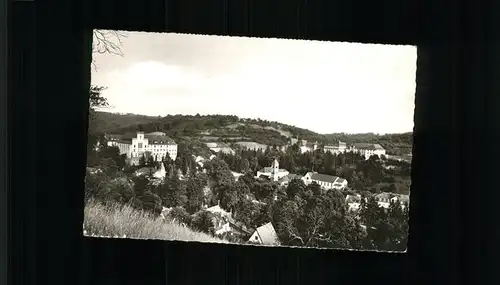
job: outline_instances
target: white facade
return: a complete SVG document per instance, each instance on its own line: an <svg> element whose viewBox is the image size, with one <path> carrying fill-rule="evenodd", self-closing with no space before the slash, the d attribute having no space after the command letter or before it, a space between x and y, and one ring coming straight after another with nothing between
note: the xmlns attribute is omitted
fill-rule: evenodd
<svg viewBox="0 0 500 285"><path fill-rule="evenodd" d="M326 190L334 189L341 190L345 188L348 184L347 180L339 177L316 173L317 172L307 172L302 179L305 185L308 185L314 182L316 183L322 188Z"/></svg>
<svg viewBox="0 0 500 285"><path fill-rule="evenodd" d="M249 239L249 242L251 242L259 244L263 244L263 242L259 235L257 231L254 231L254 232Z"/></svg>
<svg viewBox="0 0 500 285"><path fill-rule="evenodd" d="M338 143L333 145L325 145L324 148L324 153L329 152L333 154L345 153L347 150L347 144L344 142L338 141Z"/></svg>
<svg viewBox="0 0 500 285"><path fill-rule="evenodd" d="M386 156L386 151L383 147L378 144L354 144L351 148L350 150L356 152L357 152L365 157L365 159L369 159L372 155L376 155L380 157L383 155Z"/></svg>
<svg viewBox="0 0 500 285"><path fill-rule="evenodd" d="M163 133L159 132L150 133L145 135L143 132L138 132L135 138L111 138L108 142L108 146L115 146L119 148L121 154L126 154L132 165L139 161L137 160L144 155L151 155L155 161L160 161L168 155L173 160L175 160L177 156L177 144Z"/></svg>

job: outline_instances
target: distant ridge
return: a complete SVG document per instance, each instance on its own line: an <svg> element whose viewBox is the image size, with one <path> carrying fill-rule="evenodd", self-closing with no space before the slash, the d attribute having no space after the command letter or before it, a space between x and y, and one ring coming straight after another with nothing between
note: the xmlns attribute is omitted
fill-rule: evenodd
<svg viewBox="0 0 500 285"><path fill-rule="evenodd" d="M134 132L139 130L147 132L162 131L174 139L181 138L193 138L201 140L212 140L230 142L245 141L274 146L280 146L289 144L292 137L309 141L316 141L320 144L329 144L340 140L347 143L377 143L381 145L390 153L397 155L406 155L411 152L413 141L413 132L380 135L372 133L361 133L355 134L341 133L319 134L310 130L277 122L258 119L241 118L231 115L184 115L150 116L127 113L112 113L99 111L91 122L89 128L93 133L117 133Z"/></svg>

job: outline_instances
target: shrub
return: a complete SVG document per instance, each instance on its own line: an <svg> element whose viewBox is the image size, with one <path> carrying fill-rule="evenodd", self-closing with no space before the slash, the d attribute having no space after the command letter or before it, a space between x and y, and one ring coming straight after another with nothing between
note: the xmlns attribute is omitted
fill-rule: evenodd
<svg viewBox="0 0 500 285"><path fill-rule="evenodd" d="M109 203L103 204L91 199L86 203L84 211L84 221L83 228L87 235L102 236L111 237L115 236L131 238L150 239L173 240L227 243L226 241L201 232L194 231L189 228L175 223L165 222L158 216L137 210L127 205L121 205L117 203Z"/></svg>

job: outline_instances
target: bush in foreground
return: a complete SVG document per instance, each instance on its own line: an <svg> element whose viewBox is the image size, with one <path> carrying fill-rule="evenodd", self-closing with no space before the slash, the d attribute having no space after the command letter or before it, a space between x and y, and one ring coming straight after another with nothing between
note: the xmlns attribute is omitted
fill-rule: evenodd
<svg viewBox="0 0 500 285"><path fill-rule="evenodd" d="M145 212L136 210L127 205L122 205L115 203L104 204L91 200L85 204L83 229L87 235L97 236L112 237L117 236L122 237L144 239L178 240L185 241L208 242L227 243L227 241L214 237L204 233L194 231L191 229L172 222L166 222L161 218Z"/></svg>

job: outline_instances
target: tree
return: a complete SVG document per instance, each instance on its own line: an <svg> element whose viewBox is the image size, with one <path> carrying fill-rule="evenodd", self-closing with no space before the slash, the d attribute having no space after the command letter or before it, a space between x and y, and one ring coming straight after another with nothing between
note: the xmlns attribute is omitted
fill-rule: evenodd
<svg viewBox="0 0 500 285"><path fill-rule="evenodd" d="M90 107L89 112L89 118L91 119L95 119L95 108L102 108L109 107L109 104L107 100L102 94L106 87L100 86L96 86L92 85L90 88L89 95L89 103Z"/></svg>
<svg viewBox="0 0 500 285"><path fill-rule="evenodd" d="M127 33L122 31L108 30L94 30L93 35L92 50L93 54L111 54L116 55L123 56L123 53L121 49L123 45L123 39L127 37ZM97 70L97 66L93 57L92 63L93 67Z"/></svg>
<svg viewBox="0 0 500 285"><path fill-rule="evenodd" d="M296 225L296 221L301 214L300 208L295 201L287 200L281 200L276 203L272 206L271 212L272 222L275 227L278 236L283 245L299 245L302 243L299 243L302 238L298 235L298 231Z"/></svg>
<svg viewBox="0 0 500 285"><path fill-rule="evenodd" d="M204 201L204 188L207 183L207 177L203 173L199 173L189 178L187 182L186 189L187 198L186 209L189 213L194 213L200 210L202 205Z"/></svg>
<svg viewBox="0 0 500 285"><path fill-rule="evenodd" d="M178 223L183 223L187 225L190 225L192 221L192 217L189 214L184 208L180 207L175 207L171 209L167 216L169 218L177 222Z"/></svg>
<svg viewBox="0 0 500 285"><path fill-rule="evenodd" d="M151 155L149 156L148 156L146 165L151 167L155 166L156 162L152 155Z"/></svg>
<svg viewBox="0 0 500 285"><path fill-rule="evenodd" d="M230 185L234 183L234 177L226 162L221 159L215 158L206 162L204 166L207 170L207 174L209 179L211 188L215 188L221 185Z"/></svg>
<svg viewBox="0 0 500 285"><path fill-rule="evenodd" d="M245 158L241 160L240 166L240 170L242 173L246 173L249 172L250 168L250 163L248 159Z"/></svg>
<svg viewBox="0 0 500 285"><path fill-rule="evenodd" d="M306 186L305 186L304 182L300 179L292 179L289 183L286 189L286 192L289 199L291 199L297 195L302 195L305 191Z"/></svg>
<svg viewBox="0 0 500 285"><path fill-rule="evenodd" d="M147 161L144 155L144 154L140 157L139 162L139 166L141 167L145 167L147 163Z"/></svg>
<svg viewBox="0 0 500 285"><path fill-rule="evenodd" d="M120 154L120 152L119 148L114 146L110 147L106 145L102 146L101 146L97 154L98 157L101 161L101 165L103 159L110 159L114 161L117 169L122 169L126 166L125 158L124 156Z"/></svg>
<svg viewBox="0 0 500 285"><path fill-rule="evenodd" d="M320 185L315 182L313 182L306 186L306 191L310 191L315 195L320 195L324 192L323 191Z"/></svg>
<svg viewBox="0 0 500 285"><path fill-rule="evenodd" d="M201 211L197 213L196 213L192 221L191 226L196 230L213 235L215 230L214 225L214 220L215 216L211 213L207 211Z"/></svg>
<svg viewBox="0 0 500 285"><path fill-rule="evenodd" d="M246 226L249 228L253 228L256 226L253 222L257 217L259 213L260 209L259 205L255 203L248 199L241 199L236 203L235 207L235 211L234 216L236 220L241 222ZM257 227L259 226L261 225L257 225Z"/></svg>
<svg viewBox="0 0 500 285"><path fill-rule="evenodd" d="M162 210L161 198L156 194L149 190L148 190L144 192L139 196L137 196L137 199L141 201L142 209L142 210L153 213L156 215L160 214Z"/></svg>
<svg viewBox="0 0 500 285"><path fill-rule="evenodd" d="M93 30L92 54L112 54L116 55L123 56L122 49L122 41L127 35L125 32L109 30ZM95 117L95 109L100 108L109 107L108 101L102 94L106 87L102 86L98 86L92 85L89 90L89 118L92 122ZM92 67L97 71L97 67L94 56L92 62ZM93 127L89 127L89 132L92 132Z"/></svg>
<svg viewBox="0 0 500 285"><path fill-rule="evenodd" d="M162 183L158 186L160 195L161 199L162 197L163 202L166 207L176 207L180 206L184 207L188 201L187 194L186 183L175 176L173 176L168 178Z"/></svg>

